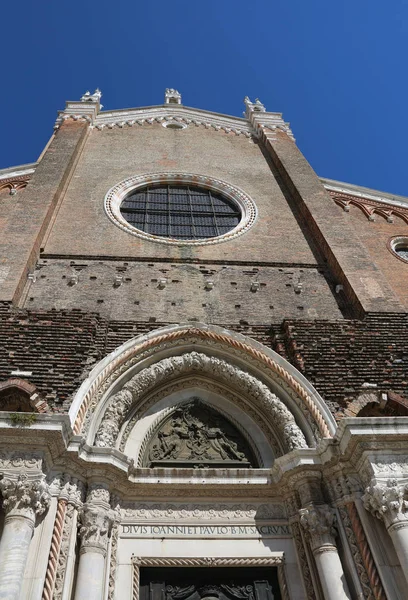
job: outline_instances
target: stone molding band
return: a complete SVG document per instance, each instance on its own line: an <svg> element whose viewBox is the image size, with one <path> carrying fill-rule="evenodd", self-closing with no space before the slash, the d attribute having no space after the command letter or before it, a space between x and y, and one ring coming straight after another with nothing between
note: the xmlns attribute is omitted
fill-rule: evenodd
<svg viewBox="0 0 408 600"><path fill-rule="evenodd" d="M51 544L46 573L43 592L42 596L42 600L52 600L56 577L58 563L62 541L62 537L67 506L67 501L61 498L58 502L51 542Z"/></svg>
<svg viewBox="0 0 408 600"><path fill-rule="evenodd" d="M106 409L96 435L95 442L96 447L114 447L121 428L127 417L131 408L147 393L163 382L191 371L196 370L220 379L228 384L237 386L263 410L276 425L284 448L288 451L297 448L303 448L307 447L306 439L296 423L292 414L281 400L269 390L267 386L246 372L221 359L197 352L189 352L181 355L163 359L142 370L126 383L121 390L112 397Z"/></svg>
<svg viewBox="0 0 408 600"><path fill-rule="evenodd" d="M118 368L141 352L151 349L163 343L169 343L184 339L189 336L217 343L224 344L247 354L254 359L259 361L284 381L302 401L316 423L322 437L332 437L330 430L322 413L305 388L285 369L274 360L262 352L241 341L224 334L192 327L187 327L182 329L163 334L147 340L125 351L106 365L92 382L81 400L73 425L74 434L79 434L82 429L85 417L92 400L101 386L113 373Z"/></svg>
<svg viewBox="0 0 408 600"><path fill-rule="evenodd" d="M132 565L142 567L250 567L277 566L285 563L284 553L275 556L255 558L202 557L198 557L190 558L186 557L174 558L150 557L139 557L132 555Z"/></svg>
<svg viewBox="0 0 408 600"><path fill-rule="evenodd" d="M140 594L140 567L278 567L278 579L282 596L282 600L289 600L289 596L286 575L284 565L285 561L284 552L279 555L263 558L239 558L217 557L178 558L144 557L140 557L132 555L131 559L133 567L132 596L132 600L139 600Z"/></svg>

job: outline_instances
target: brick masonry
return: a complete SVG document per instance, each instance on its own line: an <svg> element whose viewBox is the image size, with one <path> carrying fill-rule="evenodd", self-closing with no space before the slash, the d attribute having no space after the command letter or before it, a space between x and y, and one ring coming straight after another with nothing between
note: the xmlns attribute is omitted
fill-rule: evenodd
<svg viewBox="0 0 408 600"><path fill-rule="evenodd" d="M98 311L103 317L115 320L127 319L138 321L176 322L191 320L218 324L247 322L262 324L297 316L309 318L342 318L342 313L338 305L336 295L325 268L293 266L289 264L278 266L230 264L202 264L125 261L106 261L41 259L37 265L35 282L30 284L24 305L30 309L79 309L87 311Z"/></svg>
<svg viewBox="0 0 408 600"><path fill-rule="evenodd" d="M406 343L408 328L408 316L397 314L370 314L363 320L288 320L267 325L224 323L224 327L251 337L269 347L273 348L286 358L312 382L338 418L344 416L347 408L365 390L391 392L408 397L408 352ZM145 322L103 319L98 313L87 313L77 310L30 311L13 309L10 305L2 303L0 312L0 380L4 381L12 377L11 373L16 370L33 372L26 380L35 385L42 398L47 401L53 411L64 412L68 410L73 395L94 364L127 340L167 324L166 322Z"/></svg>
<svg viewBox="0 0 408 600"><path fill-rule="evenodd" d="M76 390L95 363L126 340L161 326L182 321L204 321L246 334L277 350L307 376L339 419L357 407L362 394L385 392L407 398L407 289L405 273L408 266L391 254L386 245L389 237L407 232L406 222L369 221L353 207L347 215L331 198L292 140L280 131L258 140L192 125L181 131L166 129L159 124L98 130L90 129L85 122L68 120L63 124L44 153L25 190L10 197L6 188L2 196L0 282L0 382L10 379L14 370L33 373L27 377L53 411L66 411ZM258 220L246 234L227 242L203 246L167 245L143 240L119 229L105 214L102 200L109 189L120 181L135 175L164 171L202 174L229 182L249 194L258 206Z"/></svg>

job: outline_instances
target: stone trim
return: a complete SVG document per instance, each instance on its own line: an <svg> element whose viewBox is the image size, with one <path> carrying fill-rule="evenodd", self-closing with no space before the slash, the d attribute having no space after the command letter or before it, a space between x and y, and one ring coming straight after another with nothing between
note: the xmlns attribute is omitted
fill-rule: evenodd
<svg viewBox="0 0 408 600"><path fill-rule="evenodd" d="M296 448L307 448L307 443L301 430L297 425L293 416L284 403L263 383L246 372L223 360L196 352L192 352L178 356L167 358L155 363L139 372L123 386L121 390L112 397L104 413L95 438L95 445L99 447L114 447L121 428L133 406L137 404L145 394L169 379L197 371L243 390L251 399L254 405L261 409L270 422L274 422L284 449L288 452Z"/></svg>
<svg viewBox="0 0 408 600"><path fill-rule="evenodd" d="M277 360L262 351L258 347L246 342L244 336L233 336L223 329L213 326L198 326L192 327L183 325L179 327L166 328L150 336L138 338L130 344L125 344L116 351L104 359L91 373L79 390L71 408L71 416L74 434L79 434L83 427L87 411L103 384L114 376L114 372L134 357L161 344L171 344L191 338L199 340L204 340L212 344L220 344L243 353L251 359L258 361L272 373L284 382L301 402L317 426L322 437L332 437L335 429L332 423L319 405L317 400L311 396L307 386L300 383L301 373L295 373L300 377L296 379L289 371L296 371L289 363L277 355Z"/></svg>
<svg viewBox="0 0 408 600"><path fill-rule="evenodd" d="M354 502L346 502L344 508L340 508L339 511L343 522L355 565L358 573L365 597L369 600L373 598L376 600L387 600L377 568L355 505ZM368 587L366 581L367 576L369 585Z"/></svg>
<svg viewBox="0 0 408 600"><path fill-rule="evenodd" d="M58 502L54 525L51 542L51 546L48 561L42 597L42 600L52 600L54 596L53 595L56 578L58 564L62 541L64 525L67 507L67 501L61 498Z"/></svg>
<svg viewBox="0 0 408 600"><path fill-rule="evenodd" d="M109 190L105 197L104 204L106 214L114 224L124 231L142 239L172 246L195 246L210 245L234 239L249 230L255 222L257 217L257 208L253 200L243 191L227 182L203 175L187 173L162 172L164 173L149 173L128 178L117 184ZM219 192L238 206L241 212L241 221L235 228L223 235L211 238L195 240L181 240L162 237L147 233L132 226L121 214L120 207L123 200L130 192L154 184L173 184L194 185Z"/></svg>
<svg viewBox="0 0 408 600"><path fill-rule="evenodd" d="M408 224L408 207L400 207L396 208L391 205L384 204L379 201L371 200L364 198L357 198L343 194L337 194L329 190L330 195L336 204L342 208L346 212L350 212L350 206L354 206L360 209L369 221L375 221L375 214L381 216L390 223L394 223L394 216L398 217Z"/></svg>
<svg viewBox="0 0 408 600"><path fill-rule="evenodd" d="M178 105L166 104L162 106L153 106L144 108L128 109L109 112L102 112L96 118L93 126L98 130L108 129L148 125L155 123L163 123L167 122L184 123L187 125L203 126L214 131L222 131L226 133L232 133L236 135L243 135L248 138L254 136L254 130L246 119L242 119ZM282 116L277 114L276 119L283 123Z"/></svg>
<svg viewBox="0 0 408 600"><path fill-rule="evenodd" d="M386 204L392 205L404 208L408 208L408 198L404 196L395 195L357 185L324 178L319 178L321 183L332 196L334 195L347 198L351 197Z"/></svg>
<svg viewBox="0 0 408 600"><path fill-rule="evenodd" d="M388 250L392 253L393 257L398 259L407 265L408 260L399 255L396 251L397 246L400 244L404 244L404 246L408 246L408 236L395 236L388 239L387 246ZM408 225L408 211L404 220L405 220Z"/></svg>
<svg viewBox="0 0 408 600"><path fill-rule="evenodd" d="M137 557L132 555L131 560L133 567L132 596L132 600L139 600L140 582L140 568L143 567L264 567L278 567L278 578L281 590L282 600L290 600L287 583L284 565L285 561L284 553L281 554L269 557L252 558L202 557L192 558L182 557L178 558L146 557Z"/></svg>

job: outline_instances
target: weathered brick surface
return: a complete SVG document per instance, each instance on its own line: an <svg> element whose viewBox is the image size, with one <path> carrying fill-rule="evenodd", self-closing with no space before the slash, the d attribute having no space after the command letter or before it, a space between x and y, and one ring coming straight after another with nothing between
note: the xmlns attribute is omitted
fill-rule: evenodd
<svg viewBox="0 0 408 600"><path fill-rule="evenodd" d="M167 129L157 123L140 127L93 130L90 134L67 191L45 248L46 254L102 256L173 258L199 258L205 260L234 260L239 256L241 260L299 263L315 263L316 259L258 144L244 137L191 125L182 131ZM243 190L253 198L258 208L258 219L250 231L234 240L213 245L194 247L164 245L135 237L117 227L106 215L104 209L104 198L109 189L124 179L136 175L165 171L202 174L221 179Z"/></svg>
<svg viewBox="0 0 408 600"><path fill-rule="evenodd" d="M334 204L315 173L296 145L284 133L278 133L275 140L267 134L264 142L285 184L292 195L305 222L328 264L332 274L343 287L349 305L354 307L357 317L367 312L404 312L403 307L395 296L384 275L372 259L366 248L352 228L348 227L346 219Z"/></svg>
<svg viewBox="0 0 408 600"><path fill-rule="evenodd" d="M392 289L406 309L408 311L408 263L397 258L391 251L389 247L389 243L392 238L399 236L408 237L408 225L404 220L394 214L392 222L388 222L385 215L373 214L373 220L369 220L357 206L350 206L350 212L346 213L344 217L347 223L347 227L354 230L368 251L372 260L384 275ZM341 208L337 207L339 212L343 212Z"/></svg>
<svg viewBox="0 0 408 600"><path fill-rule="evenodd" d="M275 345L314 385L339 418L344 413L344 409L360 394L365 391L393 391L404 396L408 396L408 315L392 314L369 314L364 321L350 320L339 321L305 320L300 321L287 320L278 329L274 328L275 338Z"/></svg>
<svg viewBox="0 0 408 600"><path fill-rule="evenodd" d="M341 318L342 314L338 306L335 293L330 288L324 268L318 269L312 266L305 268L288 265L274 266L227 264L177 264L159 262L101 261L82 260L78 261L43 259L37 265L35 282L31 284L26 297L25 306L31 310L56 308L79 309L87 311L98 311L103 317L115 320L159 321L178 322L194 319L204 322L221 324L247 322L263 324L297 316L308 318ZM251 289L251 285L260 286Z"/></svg>
<svg viewBox="0 0 408 600"><path fill-rule="evenodd" d="M0 380L4 381L12 377L12 371L33 372L26 380L37 386L40 393L56 410L62 410L58 405L68 398L79 386L83 375L89 371L89 366L102 357L104 334L104 324L96 314L85 314L80 311L47 311L37 312L15 311L3 302L0 306Z"/></svg>
<svg viewBox="0 0 408 600"><path fill-rule="evenodd" d="M13 202L6 202L7 209L1 213L0 220L1 237L0 242L0 301L12 301L17 302L26 283L28 272L33 269L38 258L46 231L64 187L70 175L70 170L74 163L77 153L86 133L85 123L71 121L65 123L57 133L27 186L23 194L18 193L11 197Z"/></svg>
<svg viewBox="0 0 408 600"><path fill-rule="evenodd" d="M364 321L348 320L288 320L267 325L223 323L224 327L251 337L268 347L272 347L291 362L312 382L339 419L346 409L363 391L390 391L408 398L408 316L396 314L370 314ZM169 322L152 323L128 320L106 320L96 313L64 310L36 311L16 310L3 303L0 310L0 381L8 380L14 370L33 371L27 380L37 386L39 392L54 411L67 411L73 395L96 362L130 339L163 326Z"/></svg>

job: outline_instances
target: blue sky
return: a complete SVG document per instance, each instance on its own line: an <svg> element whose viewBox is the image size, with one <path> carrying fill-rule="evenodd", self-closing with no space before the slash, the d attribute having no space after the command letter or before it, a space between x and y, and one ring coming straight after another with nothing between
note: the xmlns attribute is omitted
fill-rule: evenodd
<svg viewBox="0 0 408 600"><path fill-rule="evenodd" d="M270 111L282 112L285 119L290 122L299 146L319 175L408 196L406 141L408 130L407 91L408 2L397 0L387 4L378 0L343 0L337 3L320 0L251 0L209 0L198 2L182 0L143 2L125 0L89 2L73 0L69 2L16 0L3 6L1 44L3 92L0 96L0 168L35 161L51 134L57 110L63 108L65 101L78 99L88 89L101 88L105 110L162 103L165 87L175 87L182 92L185 105L241 116L244 96L259 97Z"/></svg>

